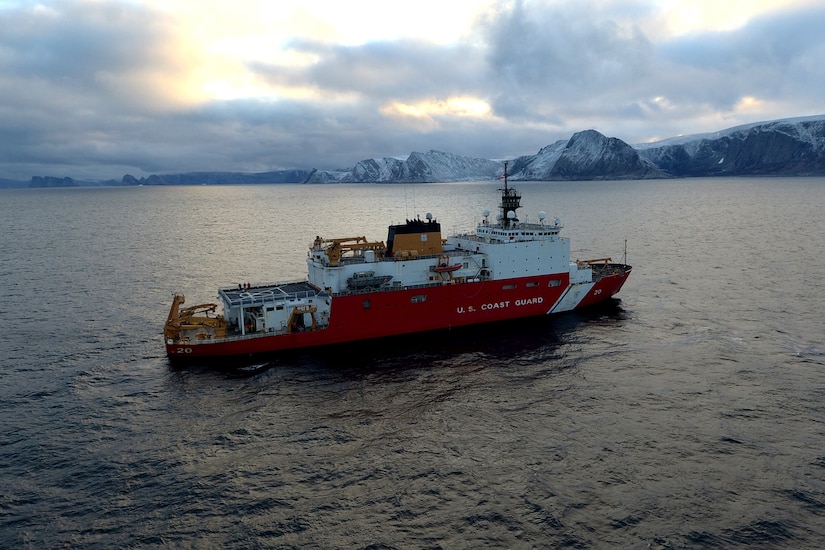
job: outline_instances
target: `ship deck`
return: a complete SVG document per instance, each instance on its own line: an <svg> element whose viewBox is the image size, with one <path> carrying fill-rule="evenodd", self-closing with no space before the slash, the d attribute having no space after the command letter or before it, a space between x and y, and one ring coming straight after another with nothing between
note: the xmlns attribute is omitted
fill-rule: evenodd
<svg viewBox="0 0 825 550"><path fill-rule="evenodd" d="M437 254L417 255L413 257L394 256L380 257L376 257L374 261L369 262L362 256L342 256L339 261L339 265L349 265L362 264L366 265L374 263L389 262L396 262L410 260L416 260L437 259L443 256L447 256L451 258L462 258L475 255L472 251L458 248L454 249L445 250Z"/></svg>
<svg viewBox="0 0 825 550"><path fill-rule="evenodd" d="M228 287L219 289L219 294L224 303L232 307L239 306L249 307L278 301L314 296L321 291L306 281L297 281L295 282L256 284L250 287Z"/></svg>

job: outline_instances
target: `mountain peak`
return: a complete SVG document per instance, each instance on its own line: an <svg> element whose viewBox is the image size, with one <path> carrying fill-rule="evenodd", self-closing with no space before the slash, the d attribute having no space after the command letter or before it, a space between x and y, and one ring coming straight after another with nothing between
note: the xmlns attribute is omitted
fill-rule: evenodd
<svg viewBox="0 0 825 550"><path fill-rule="evenodd" d="M521 157L513 163L513 180L552 180L639 179L667 177L644 159L629 145L616 137L607 137L593 128L575 133L567 142L562 140L541 149L537 155L529 157Z"/></svg>

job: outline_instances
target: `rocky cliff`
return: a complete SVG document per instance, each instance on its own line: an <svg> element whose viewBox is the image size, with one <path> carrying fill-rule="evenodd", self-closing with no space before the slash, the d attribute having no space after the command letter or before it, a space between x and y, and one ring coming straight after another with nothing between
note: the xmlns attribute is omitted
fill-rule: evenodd
<svg viewBox="0 0 825 550"><path fill-rule="evenodd" d="M564 180L644 179L668 177L650 162L642 158L636 150L620 139L607 137L594 130L588 130L574 134L567 142L559 141L540 150L535 156L521 157L514 162L511 171L513 180L537 180L541 181Z"/></svg>
<svg viewBox="0 0 825 550"><path fill-rule="evenodd" d="M502 171L502 164L488 159L465 157L443 152L432 150L426 153L413 152L406 159L388 158L370 159L359 161L351 171L341 181L379 183L383 182L418 183L458 181L482 181L496 179Z"/></svg>
<svg viewBox="0 0 825 550"><path fill-rule="evenodd" d="M723 176L788 176L825 175L825 117L817 116L760 123L736 127L715 133L674 138L656 143L636 145L639 154L667 174L678 177Z"/></svg>

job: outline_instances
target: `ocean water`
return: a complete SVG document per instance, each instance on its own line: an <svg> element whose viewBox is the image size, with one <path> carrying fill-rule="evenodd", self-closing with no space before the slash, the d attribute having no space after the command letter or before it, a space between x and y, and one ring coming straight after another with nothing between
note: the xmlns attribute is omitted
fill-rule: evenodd
<svg viewBox="0 0 825 550"><path fill-rule="evenodd" d="M290 355L249 370L196 366L173 369L165 359L161 331L174 291L183 291L189 304L213 301L218 286L303 277L307 247L315 236L385 239L387 224L432 211L446 232L471 229L485 208L496 211L499 184L366 185L47 189L0 190L0 277L4 291L0 314L0 547L5 548L822 548L825 537L825 178L739 179L514 184L523 194L522 219L542 210L561 219L577 259L626 255L634 271L617 299L595 310L536 320Z"/></svg>

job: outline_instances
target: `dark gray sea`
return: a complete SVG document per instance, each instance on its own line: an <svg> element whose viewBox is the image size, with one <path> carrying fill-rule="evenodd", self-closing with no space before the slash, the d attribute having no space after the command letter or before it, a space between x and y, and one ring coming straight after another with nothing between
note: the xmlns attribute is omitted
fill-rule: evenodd
<svg viewBox="0 0 825 550"><path fill-rule="evenodd" d="M484 209L497 210L499 183L407 185L306 185L28 189L0 190L0 331L0 548L22 548L423 548L823 548L825 540L825 178L798 178L513 184L523 195L522 219L559 216L577 258L624 257L635 269L617 300L597 309L550 318L285 356L245 371L242 364L172 368L164 355L161 331L175 290L186 293L188 304L213 301L218 286L304 277L306 250L315 236L385 238L388 224L432 211L446 232L472 229Z"/></svg>

